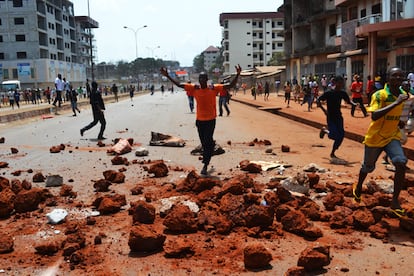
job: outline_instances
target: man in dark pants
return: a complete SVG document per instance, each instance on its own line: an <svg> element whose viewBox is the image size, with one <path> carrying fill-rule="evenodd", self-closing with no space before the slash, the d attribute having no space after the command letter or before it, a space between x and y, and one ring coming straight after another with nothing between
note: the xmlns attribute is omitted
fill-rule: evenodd
<svg viewBox="0 0 414 276"><path fill-rule="evenodd" d="M92 87L90 97L90 103L92 108L93 116L93 121L88 125L81 129L80 132L81 136L83 136L84 132L95 126L99 121L101 125L100 130L98 137L98 140L101 140L106 139L103 135L106 125L106 121L104 115L105 106L101 95L97 88L98 88L98 84L94 81L92 83Z"/></svg>
<svg viewBox="0 0 414 276"><path fill-rule="evenodd" d="M345 136L344 123L341 111L341 103L343 99L347 104L352 104L348 95L343 89L345 84L344 80L342 76L336 76L333 80L334 89L330 89L317 98L316 102L318 106L323 110L327 117L327 124L328 128L323 127L320 132L320 138L322 139L326 133L328 137L334 141L330 155L331 158L336 158L335 151L339 148L343 141ZM321 104L322 100L327 102L327 111Z"/></svg>
<svg viewBox="0 0 414 276"><path fill-rule="evenodd" d="M58 76L55 80L56 95L53 103L52 103L55 107L57 102L58 102L58 106L61 107L62 101L62 92L64 89L65 84L62 78L61 74L58 74Z"/></svg>
<svg viewBox="0 0 414 276"><path fill-rule="evenodd" d="M217 111L216 113L216 95L225 89L231 89L236 84L241 71L240 64L236 68L237 74L230 84L217 84L209 86L207 85L208 78L207 74L203 72L199 74L199 84L181 83L171 78L166 68L161 68L160 71L162 75L166 77L177 86L183 88L190 96L194 96L197 103L196 108L196 124L203 151L203 163L204 165L201 171L201 175L207 175L207 169L214 151L214 147L215 143L213 137L215 128Z"/></svg>

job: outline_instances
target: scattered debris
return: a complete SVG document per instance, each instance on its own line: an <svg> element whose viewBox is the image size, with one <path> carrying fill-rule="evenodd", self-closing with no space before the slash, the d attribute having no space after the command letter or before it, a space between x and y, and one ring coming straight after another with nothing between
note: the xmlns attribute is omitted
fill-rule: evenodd
<svg viewBox="0 0 414 276"><path fill-rule="evenodd" d="M177 147L183 147L185 146L185 142L183 139L169 135L156 132L151 132L151 139L149 143L149 145L154 146L158 146Z"/></svg>

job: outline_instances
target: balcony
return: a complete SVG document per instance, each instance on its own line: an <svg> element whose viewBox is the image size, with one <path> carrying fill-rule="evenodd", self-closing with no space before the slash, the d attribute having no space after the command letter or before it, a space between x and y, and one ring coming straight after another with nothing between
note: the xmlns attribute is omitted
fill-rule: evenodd
<svg viewBox="0 0 414 276"><path fill-rule="evenodd" d="M369 24L374 24L382 22L382 15L380 14L372 14L374 15L367 16L358 20L358 26L361 26Z"/></svg>

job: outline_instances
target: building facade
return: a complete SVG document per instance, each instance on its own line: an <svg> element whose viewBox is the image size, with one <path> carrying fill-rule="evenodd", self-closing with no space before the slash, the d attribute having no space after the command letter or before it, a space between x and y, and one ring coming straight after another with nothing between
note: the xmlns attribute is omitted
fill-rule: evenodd
<svg viewBox="0 0 414 276"><path fill-rule="evenodd" d="M224 61L224 75L228 75L234 72L235 66L239 64L244 69L252 69L258 66L266 66L271 59L274 53L280 52L284 52L284 15L282 11L276 12L260 12L224 13L220 14L220 24L223 28L222 35L222 42Z"/></svg>
<svg viewBox="0 0 414 276"><path fill-rule="evenodd" d="M309 75L342 75L346 77L349 85L353 74L359 74L364 81L368 75L374 76L381 75L384 80L387 69L392 66L398 66L407 72L414 70L414 1L396 0L367 0L363 1L351 0L313 0L309 1L291 0L284 0L285 20L285 53L288 79L299 78Z"/></svg>
<svg viewBox="0 0 414 276"><path fill-rule="evenodd" d="M216 47L212 46L210 46L205 50L203 51L204 63L204 69L207 73L215 63L217 58L220 54L220 50Z"/></svg>
<svg viewBox="0 0 414 276"><path fill-rule="evenodd" d="M58 1L46 0L27 1L21 0L12 1L0 1L0 81L16 79L20 80L23 88L44 88L48 86L52 86L58 73L73 83L84 83L86 78L86 70L89 64L80 56L81 43L78 39L77 30L77 24L85 23L77 23L74 14L74 7L72 1L62 0ZM92 19L93 27L99 27Z"/></svg>

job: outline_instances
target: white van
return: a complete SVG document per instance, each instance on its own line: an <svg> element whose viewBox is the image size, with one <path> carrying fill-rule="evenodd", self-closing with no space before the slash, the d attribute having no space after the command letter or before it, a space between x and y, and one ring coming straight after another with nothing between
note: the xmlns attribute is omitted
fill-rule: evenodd
<svg viewBox="0 0 414 276"><path fill-rule="evenodd" d="M15 90L20 91L21 89L21 84L19 80L10 80L6 81L3 81L1 87L2 85L1 90L2 92L6 92L10 90L17 91Z"/></svg>

